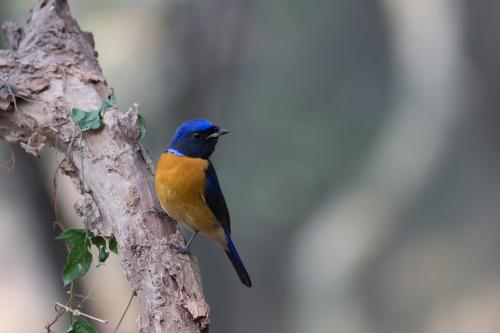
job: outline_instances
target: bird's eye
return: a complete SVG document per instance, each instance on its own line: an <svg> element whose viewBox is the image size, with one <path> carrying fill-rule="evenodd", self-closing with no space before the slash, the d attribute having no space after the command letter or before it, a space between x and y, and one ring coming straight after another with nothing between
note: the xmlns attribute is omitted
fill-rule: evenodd
<svg viewBox="0 0 500 333"><path fill-rule="evenodd" d="M200 133L196 132L192 134L192 136L194 139L198 139L197 140L202 138L202 135Z"/></svg>

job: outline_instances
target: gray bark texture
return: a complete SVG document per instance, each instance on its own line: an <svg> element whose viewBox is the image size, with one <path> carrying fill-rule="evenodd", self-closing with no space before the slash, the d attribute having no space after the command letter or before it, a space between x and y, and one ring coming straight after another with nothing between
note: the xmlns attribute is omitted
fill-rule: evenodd
<svg viewBox="0 0 500 333"><path fill-rule="evenodd" d="M4 32L11 46L11 50L0 50L0 137L8 142L19 144L29 153L38 156L46 146L53 147L65 156L60 165L62 172L70 177L84 198L75 203L76 212L85 217L85 225L96 234L107 236L114 235L118 241L123 269L138 297L141 308L139 323L139 332L166 332L179 333L208 332L209 308L205 301L197 262L192 256L179 254L170 245L182 245L183 239L174 222L150 212L158 205L153 185L154 171L151 161L140 145L140 130L136 111L122 112L115 108L106 109L102 114L104 126L101 130L83 132L83 137L70 117L70 110L75 107L88 111L97 109L102 102L112 95L112 90L105 81L97 61L91 33L81 31L75 20L71 17L67 3L60 0L42 0L32 12L23 30L12 23L4 24Z"/></svg>

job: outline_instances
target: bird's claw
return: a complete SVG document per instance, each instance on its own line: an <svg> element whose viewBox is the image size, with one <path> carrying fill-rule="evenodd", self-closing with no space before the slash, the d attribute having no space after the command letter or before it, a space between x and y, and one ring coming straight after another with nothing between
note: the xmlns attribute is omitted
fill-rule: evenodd
<svg viewBox="0 0 500 333"><path fill-rule="evenodd" d="M188 249L190 248L177 246L175 245L171 245L171 247L177 251L182 254L191 255L191 251Z"/></svg>
<svg viewBox="0 0 500 333"><path fill-rule="evenodd" d="M170 216L164 211L156 208L155 208L154 210L157 216L161 218L166 218Z"/></svg>
<svg viewBox="0 0 500 333"><path fill-rule="evenodd" d="M161 209L156 208L158 207L153 207L153 209L151 210L146 211L142 213L142 217L144 217L144 215L152 213L153 214L154 214L160 218L164 218L168 217L168 214L164 211Z"/></svg>

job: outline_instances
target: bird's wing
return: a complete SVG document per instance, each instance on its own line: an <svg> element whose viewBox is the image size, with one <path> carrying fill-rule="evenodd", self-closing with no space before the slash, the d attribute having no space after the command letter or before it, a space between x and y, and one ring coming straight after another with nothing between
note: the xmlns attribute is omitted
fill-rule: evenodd
<svg viewBox="0 0 500 333"><path fill-rule="evenodd" d="M218 180L215 169L210 161L206 170L206 183L204 197L208 205L212 211L219 223L230 232L230 219L228 209L223 195Z"/></svg>

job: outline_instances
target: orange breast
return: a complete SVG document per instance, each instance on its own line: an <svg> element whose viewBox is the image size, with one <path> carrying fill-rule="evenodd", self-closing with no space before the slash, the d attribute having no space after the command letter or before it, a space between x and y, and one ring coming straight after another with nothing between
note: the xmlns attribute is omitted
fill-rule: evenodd
<svg viewBox="0 0 500 333"><path fill-rule="evenodd" d="M155 182L156 192L163 209L175 220L203 233L213 238L218 242L224 242L223 231L212 212L206 203L204 198L205 186L205 171L208 165L208 161L203 159L180 156L168 153L163 153L158 162L156 170Z"/></svg>

